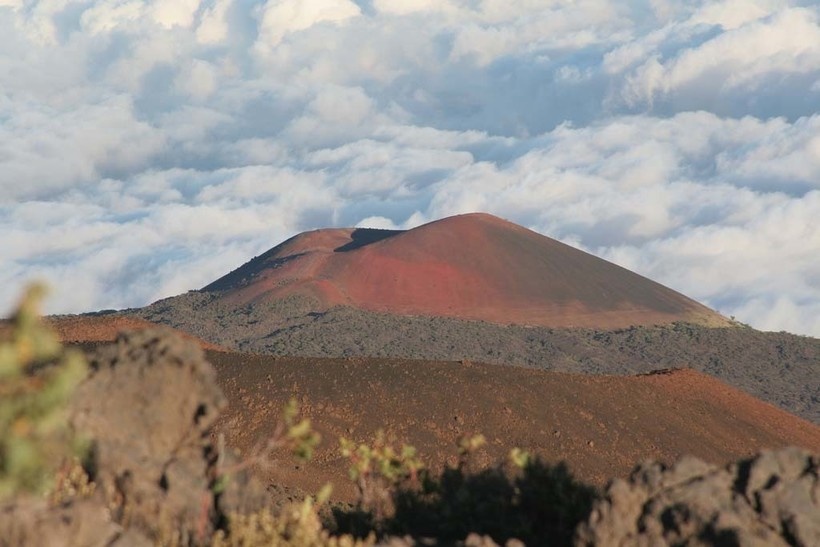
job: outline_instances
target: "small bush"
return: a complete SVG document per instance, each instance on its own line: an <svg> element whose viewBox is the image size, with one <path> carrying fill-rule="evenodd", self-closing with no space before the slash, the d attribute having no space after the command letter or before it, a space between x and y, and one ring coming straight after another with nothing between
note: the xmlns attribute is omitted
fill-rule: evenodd
<svg viewBox="0 0 820 547"><path fill-rule="evenodd" d="M299 408L295 399L291 399L283 410L282 417L276 424L268 437L256 445L242 461L230 464L225 461L227 454L224 444L224 436L219 434L218 460L214 470L214 475L211 479L213 491L221 494L234 473L253 467L262 470L270 469L273 465L270 459L271 454L282 449L288 450L297 461L307 461L312 458L315 449L321 441L321 435L313 429L309 419L301 418Z"/></svg>
<svg viewBox="0 0 820 547"><path fill-rule="evenodd" d="M396 493L396 515L384 525L387 532L400 535L408 534L418 537L435 537L440 541L457 541L472 533L491 536L498 544L514 538L529 544L538 544L548 537L553 545L570 545L574 528L589 514L596 490L575 480L563 463L553 467L536 458L527 462L520 470L498 467L471 474L459 468L446 469L437 479L427 481L423 490L403 489Z"/></svg>
<svg viewBox="0 0 820 547"><path fill-rule="evenodd" d="M248 515L232 515L229 520L229 531L219 531L213 538L212 547L368 547L375 544L375 535L371 533L365 539L357 539L350 535L334 536L324 529L320 518L317 513L314 500L308 498L301 503L289 505L275 515L268 508Z"/></svg>
<svg viewBox="0 0 820 547"><path fill-rule="evenodd" d="M57 472L52 489L48 493L48 501L52 506L56 506L64 504L72 500L87 498L93 495L96 489L96 484L91 481L79 458L75 458L66 462Z"/></svg>
<svg viewBox="0 0 820 547"><path fill-rule="evenodd" d="M379 430L373 445L361 444L357 445L346 438L340 438L341 455L350 461L349 475L359 491L358 510L368 513L377 521L382 520L393 513L392 496L397 486L403 484L417 484L420 472L424 469L424 465L417 456L415 447L404 445L397 449L386 437L383 431Z"/></svg>
<svg viewBox="0 0 820 547"><path fill-rule="evenodd" d="M432 538L445 544L462 540L470 534L488 535L501 544L514 538L533 545L542 544L546 537L555 545L570 545L575 526L589 515L596 490L574 479L565 464L549 465L524 450L511 449L508 464L476 472L470 470L470 457L486 442L481 434L460 440L457 466L445 468L439 475L433 475L418 460L412 447L405 447L398 451L385 442L383 435L378 435L373 446L357 445L343 440L343 454L352 460L351 475L359 489L359 501L354 510L334 509L334 517L338 531L361 536L367 533Z"/></svg>
<svg viewBox="0 0 820 547"><path fill-rule="evenodd" d="M11 328L0 345L0 500L25 492L41 494L50 488L58 468L82 451L82 445L67 425L67 405L76 385L86 376L87 366L80 352L64 350L55 334L40 321L39 305L46 291L41 285L33 285L27 291L11 321Z"/></svg>

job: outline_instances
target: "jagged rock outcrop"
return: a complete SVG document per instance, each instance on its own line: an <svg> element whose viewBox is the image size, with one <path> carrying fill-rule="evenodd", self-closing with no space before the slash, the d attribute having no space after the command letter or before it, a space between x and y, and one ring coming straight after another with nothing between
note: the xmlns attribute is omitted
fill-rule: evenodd
<svg viewBox="0 0 820 547"><path fill-rule="evenodd" d="M114 344L101 347L89 357L92 373L75 391L70 410L70 423L91 445L91 460L87 470L96 487L91 497L71 499L54 507L43 500L19 499L0 507L0 545L151 545L158 542L185 545L209 538L230 511L247 512L261 508L267 500L263 487L245 472L233 473L223 488L214 488L218 451L210 435L210 428L226 402L216 382L216 375L197 344L160 329L121 334Z"/></svg>
<svg viewBox="0 0 820 547"><path fill-rule="evenodd" d="M691 457L685 457L669 467L655 462L644 463L635 469L628 480L615 480L609 485L603 498L596 502L589 519L577 528L575 540L576 547L598 545L615 546L718 545L755 546L820 546L820 480L818 476L820 456L797 448L788 448L777 451L764 451L752 458L721 468Z"/></svg>
<svg viewBox="0 0 820 547"><path fill-rule="evenodd" d="M150 546L151 542L140 533L128 537L123 527L111 521L104 505L97 499L79 500L57 507L51 506L46 500L28 497L7 502L0 507L0 546L7 547L34 546L65 547L83 546L94 547L105 547L109 546L128 547L141 545Z"/></svg>
<svg viewBox="0 0 820 547"><path fill-rule="evenodd" d="M174 337L149 330L121 336L115 344L101 348L90 359L92 374L78 389L74 397L73 422L76 429L93 440L94 480L102 491L116 521L142 529L151 529L159 525L168 529L204 533L212 496L209 487L209 448L208 429L226 402L215 381L215 374L197 346Z"/></svg>

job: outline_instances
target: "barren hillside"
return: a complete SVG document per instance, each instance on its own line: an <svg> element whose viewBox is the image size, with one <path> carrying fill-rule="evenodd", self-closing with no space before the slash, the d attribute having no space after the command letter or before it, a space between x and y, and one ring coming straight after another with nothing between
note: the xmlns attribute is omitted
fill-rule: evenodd
<svg viewBox="0 0 820 547"><path fill-rule="evenodd" d="M712 310L668 288L611 263L494 216L479 213L450 217L406 231L355 229L318 230L297 235L202 289L213 294L227 306L238 308L250 305L262 306L292 295L314 298L317 312L338 305L383 313L482 320L496 323L557 327L585 327L608 328L688 321L702 324L725 325L728 321Z"/></svg>
<svg viewBox="0 0 820 547"><path fill-rule="evenodd" d="M580 479L600 486L610 477L625 476L637 462L650 458L672 461L682 454L692 454L711 462L724 463L764 448L797 445L820 451L820 428L696 371L676 371L637 377L587 376L474 363L370 359L305 359L209 352L230 405L218 424L230 444L246 450L269 434L285 402L294 395L326 440L312 463L295 467L283 459L269 477L272 482L314 490L329 480L338 485L346 484L346 467L338 453L336 439L342 435L357 441L370 441L379 427L399 441L412 444L436 467L455 457L458 437L482 432L489 440L488 449L478 456L478 465L488 465L506 457L507 450L515 446L534 451L552 463L565 460ZM352 492L343 490L338 493L348 497Z"/></svg>

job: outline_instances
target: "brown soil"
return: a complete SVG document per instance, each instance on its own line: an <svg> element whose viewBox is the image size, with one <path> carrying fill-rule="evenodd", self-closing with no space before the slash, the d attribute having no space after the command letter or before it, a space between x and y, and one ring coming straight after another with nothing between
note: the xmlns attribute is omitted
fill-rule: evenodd
<svg viewBox="0 0 820 547"><path fill-rule="evenodd" d="M672 290L615 265L517 225L487 214L467 214L448 218L406 231L355 229L321 230L299 234L204 288L207 292L218 292L226 305L237 307L282 299L294 295L315 298L321 310L344 304L363 310L396 314L450 317L499 323L555 327L615 328L686 321L712 325L725 325L729 322L717 313Z"/></svg>
<svg viewBox="0 0 820 547"><path fill-rule="evenodd" d="M67 343L100 342L108 342L116 340L118 334L124 331L135 331L156 328L156 324L145 320L131 317L108 315L72 315L68 316L53 316L46 318L47 323L54 329L62 342ZM202 349L216 351L227 351L223 348L182 331L171 329L184 338L197 342Z"/></svg>
<svg viewBox="0 0 820 547"><path fill-rule="evenodd" d="M270 433L285 402L293 395L325 439L313 462L297 466L284 454L267 478L274 483L315 492L326 480L335 483L337 497L349 500L353 493L346 477L346 466L338 454L337 437L345 436L359 442L370 441L380 427L399 441L415 445L433 468L454 461L458 438L482 432L490 443L477 457L476 463L484 466L499 462L513 446L531 450L553 463L565 460L578 478L601 487L610 477L625 476L636 463L649 458L669 462L687 453L721 465L765 448L799 445L815 452L820 450L820 428L698 372L683 370L632 377L587 376L484 364L386 359L310 359L209 352L208 358L216 365L219 382L230 403L216 427L226 434L228 444L247 450Z"/></svg>

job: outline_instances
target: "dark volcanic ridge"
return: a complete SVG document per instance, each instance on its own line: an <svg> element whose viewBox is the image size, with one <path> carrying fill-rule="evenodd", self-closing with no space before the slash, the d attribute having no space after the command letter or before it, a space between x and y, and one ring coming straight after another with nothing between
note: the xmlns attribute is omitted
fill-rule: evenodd
<svg viewBox="0 0 820 547"><path fill-rule="evenodd" d="M726 325L729 321L712 310L664 286L618 266L550 238L488 214L476 213L445 218L407 231L356 229L327 229L299 234L202 289L217 296L228 306L240 308L252 303L260 307L293 295L313 298L320 312L339 305L369 311L411 316L449 317L498 323L556 327L618 328L634 325L668 324L679 320L708 325Z"/></svg>
<svg viewBox="0 0 820 547"><path fill-rule="evenodd" d="M820 424L820 340L786 333L761 332L747 327L713 328L683 323L652 327L633 327L612 330L503 326L487 322L425 317L404 317L340 307L316 313L313 300L297 297L234 308L212 293L192 292L128 312L144 319L178 328L208 341L238 351L287 356L320 357L381 357L432 360L467 360L503 365L514 365L566 372L606 375L634 375L667 368L689 368L715 376L730 385L813 422Z"/></svg>

